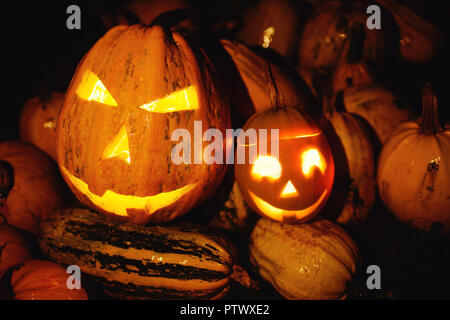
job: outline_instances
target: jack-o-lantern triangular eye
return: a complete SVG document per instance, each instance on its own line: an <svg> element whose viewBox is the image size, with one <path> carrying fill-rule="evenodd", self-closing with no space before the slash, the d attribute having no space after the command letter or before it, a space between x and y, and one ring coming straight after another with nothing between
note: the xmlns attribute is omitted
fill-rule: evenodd
<svg viewBox="0 0 450 320"><path fill-rule="evenodd" d="M100 103L113 106L118 106L115 100L111 94L106 88L99 78L92 72L88 71L84 75L81 82L78 87L76 92L79 97L86 100L90 101L94 101Z"/></svg>
<svg viewBox="0 0 450 320"><path fill-rule="evenodd" d="M188 87L177 91L167 96L139 106L139 108L150 112L157 113L167 113L183 111L192 110L198 109L199 106L198 101L197 91L195 86L190 86Z"/></svg>

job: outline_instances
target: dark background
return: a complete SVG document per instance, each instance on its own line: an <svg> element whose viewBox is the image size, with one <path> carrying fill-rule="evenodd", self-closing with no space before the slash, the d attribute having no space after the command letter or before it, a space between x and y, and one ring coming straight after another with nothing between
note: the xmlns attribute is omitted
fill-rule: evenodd
<svg viewBox="0 0 450 320"><path fill-rule="evenodd" d="M1 4L2 19L2 73L3 77L0 119L0 141L19 138L18 129L20 111L25 101L38 94L39 83L43 85L53 91L65 91L79 61L89 48L107 31L98 15L98 10L114 11L125 1L113 0L97 0L85 1L73 0L71 1L41 1L31 2L13 1ZM381 267L383 291L379 294L369 293L357 293L352 297L413 298L450 298L450 242L448 238L411 230L398 223L378 200L378 205L368 222L360 230L352 232L361 249L365 265L376 264ZM435 89L439 99L442 120L449 120L449 100L450 92L448 76L450 70L448 62L450 55L447 26L450 19L450 10L446 1L428 1L417 0L408 2L411 8L440 28L446 38L437 56L429 63L415 66L400 59L390 61L384 78L389 87L404 101L418 111L421 105L420 88L424 82L430 81ZM193 1L192 5L206 29L212 24L222 20L242 18L244 8L254 6L257 1ZM82 30L67 30L66 25L66 8L73 3L79 5L82 13ZM299 18L304 20L304 16L311 11L312 7L308 2L299 2ZM234 297L243 298L247 297L264 298L264 294L236 291ZM362 273L360 285L364 286L364 277L368 276ZM280 297L272 292L265 297Z"/></svg>

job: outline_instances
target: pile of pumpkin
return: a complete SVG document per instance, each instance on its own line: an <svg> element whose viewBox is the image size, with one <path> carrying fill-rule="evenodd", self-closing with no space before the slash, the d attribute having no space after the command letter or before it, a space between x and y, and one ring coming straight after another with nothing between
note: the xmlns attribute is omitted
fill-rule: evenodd
<svg viewBox="0 0 450 320"><path fill-rule="evenodd" d="M217 299L225 296L233 281L255 290L267 281L283 296L289 299L342 299L347 297L349 286L362 263L357 246L345 229L359 228L373 210L378 186L381 199L397 218L422 230L450 231L450 209L448 154L450 130L439 121L437 99L429 84L423 87L422 118L410 123L413 113L398 104L395 95L377 83L370 65L382 66L388 40L384 30L367 30L365 7L360 1L345 6L338 0L319 4L304 28L299 47L299 66L297 70L286 70L272 63L237 41L207 39L200 45L182 32L195 28L185 18L185 11L171 11L160 15L148 25L121 25L113 27L92 47L79 64L66 93L43 94L28 101L22 111L20 130L23 141L0 142L0 212L3 222L0 227L0 286L9 287L15 299L88 299L85 289L68 289L66 267L74 264L81 269L83 286L93 283L104 294L117 298L140 299ZM224 133L227 128L260 129L279 129L279 158L264 154L255 155L254 163L230 165L201 162L174 164L171 157L177 142L170 139L176 128L185 128L194 136L194 121L202 121L203 129L216 128ZM429 60L436 51L438 35L434 27L400 4L378 0L392 14L400 29L402 38L401 55L414 63ZM282 37L274 20L280 7L292 5L289 1L276 2L263 0L253 13L268 17L251 30L243 30L239 35L241 42L270 48L287 57L292 54L290 35ZM223 234L232 232L245 240L237 245ZM258 143L270 148L272 141L259 136ZM224 148L223 155L234 157L234 152ZM191 159L198 159L198 154L189 148ZM74 194L79 202L72 204ZM209 141L203 141L203 151Z"/></svg>

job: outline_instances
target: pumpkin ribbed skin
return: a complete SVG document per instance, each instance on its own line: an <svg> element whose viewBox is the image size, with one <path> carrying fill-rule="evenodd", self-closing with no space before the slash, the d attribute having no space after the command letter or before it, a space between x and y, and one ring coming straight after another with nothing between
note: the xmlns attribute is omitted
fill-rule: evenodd
<svg viewBox="0 0 450 320"><path fill-rule="evenodd" d="M257 223L250 237L250 260L257 268L261 276L270 282L280 294L289 299L297 300L316 299L341 299L346 297L346 289L357 269L358 261L358 249L348 234L340 227L326 220L322 220L311 223L294 225L284 224L263 218Z"/></svg>
<svg viewBox="0 0 450 320"><path fill-rule="evenodd" d="M69 289L67 286L68 275L63 267L53 262L42 260L27 260L20 265L17 269L12 272L11 283L14 293L14 299L19 300L87 300L87 294L83 288L77 289Z"/></svg>
<svg viewBox="0 0 450 320"><path fill-rule="evenodd" d="M353 86L346 89L343 94L343 101L346 111L360 116L366 120L375 131L380 142L384 143L397 126L411 118L412 114L407 108L401 107L397 104L397 99L395 95L375 84L368 84L364 85Z"/></svg>
<svg viewBox="0 0 450 320"><path fill-rule="evenodd" d="M0 142L0 159L8 162L13 166L14 184L12 189L7 197L4 205L0 207L0 213L7 221L11 225L28 231L37 234L39 230L39 221L48 217L54 209L61 207L66 202L62 192L64 189L64 185L59 176L57 168L52 160L44 153L30 144L25 142L15 141Z"/></svg>
<svg viewBox="0 0 450 320"><path fill-rule="evenodd" d="M378 169L378 186L381 198L386 205L398 219L418 229L446 233L450 233L450 126L442 127L437 120L437 100L430 105L424 106L424 114L422 118L422 123L410 122L403 123L396 129L383 148L379 158Z"/></svg>
<svg viewBox="0 0 450 320"><path fill-rule="evenodd" d="M84 209L64 209L56 213L52 218L42 224L39 242L43 251L50 259L63 264L76 264L86 273L96 277L107 293L117 297L123 297L131 299L216 299L222 297L229 288L231 275L233 271L233 249L226 239L208 228L190 224L176 224L145 227L127 223L121 224L113 222L103 215Z"/></svg>
<svg viewBox="0 0 450 320"><path fill-rule="evenodd" d="M252 106L238 105L232 104L232 108L241 109L239 112L245 112L245 120L247 120L253 113L266 110L273 107L273 100L271 96L271 83L268 74L268 62L253 52L248 48L241 44L227 40L221 40L222 47L226 50L233 61L247 89L247 91L253 103L252 109L248 110ZM303 91L289 75L281 69L276 66L272 65L272 73L279 92L281 104L288 107L296 107L302 110L307 110L310 105ZM238 103L231 98L231 102Z"/></svg>
<svg viewBox="0 0 450 320"><path fill-rule="evenodd" d="M209 61L200 50L193 49L179 34L166 31L160 26L149 27L141 25L115 27L96 43L79 65L68 90L58 123L57 136L57 159L64 178L80 201L98 211L119 215L125 220L141 223L169 221L185 213L211 195L223 177L226 167L222 164L192 164L194 157L191 147L191 164L174 165L170 154L179 141L171 141L171 136L175 129L186 129L194 141L194 121L202 121L203 134L208 128L217 128L225 137L225 129L230 127L230 118L228 104ZM80 98L77 92L84 76L90 72L95 74L117 102L117 107ZM192 103L179 99L172 105L175 109L162 112L142 109L144 105L159 101L189 87L194 87L197 109L175 111L177 107L189 107ZM189 185L191 189L175 200L167 203L161 207L154 203L136 206L128 204L127 199L140 199L176 190ZM123 132L127 137L129 163L118 157L105 157L105 150ZM111 202L102 196L108 191L117 195L117 206L111 207ZM203 149L210 143L203 141Z"/></svg>
<svg viewBox="0 0 450 320"><path fill-rule="evenodd" d="M30 259L31 257L30 249L23 234L22 234L16 229L8 225L0 224L0 280L6 271L10 268L14 266L19 264L25 260Z"/></svg>
<svg viewBox="0 0 450 320"><path fill-rule="evenodd" d="M53 159L56 160L56 126L59 113L63 103L64 93L58 92L53 92L49 101L42 101L42 99L38 97L32 98L26 102L21 112L20 121L20 135L22 139L31 143L35 146L44 151Z"/></svg>
<svg viewBox="0 0 450 320"><path fill-rule="evenodd" d="M332 111L328 118L329 122L333 129L333 134L338 138L340 143L330 143L333 153L336 170L334 187L329 200L323 211L327 215L334 215L333 220L341 224L356 225L364 221L373 207L375 200L376 183L375 170L375 159L373 149L368 132L361 121L352 115L346 112L342 112Z"/></svg>

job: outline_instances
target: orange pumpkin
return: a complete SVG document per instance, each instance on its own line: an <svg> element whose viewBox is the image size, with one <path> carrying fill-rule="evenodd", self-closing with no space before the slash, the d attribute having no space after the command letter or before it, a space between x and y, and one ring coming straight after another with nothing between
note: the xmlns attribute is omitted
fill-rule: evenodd
<svg viewBox="0 0 450 320"><path fill-rule="evenodd" d="M417 14L406 6L393 0L377 0L378 3L390 11L394 18L398 26L400 33L400 43L399 47L401 55L407 60L414 63L423 63L432 59L438 51L442 36L438 29L432 24Z"/></svg>
<svg viewBox="0 0 450 320"><path fill-rule="evenodd" d="M48 217L54 209L62 206L65 202L64 185L60 179L57 168L51 159L41 151L28 143L19 141L7 141L0 144L0 160L9 165L0 165L0 179L4 181L2 177L6 177L10 181L14 182L10 184L11 190L5 194L0 187L0 191L3 195L4 200L0 206L0 215L4 217L9 224L28 231L34 234L38 234L40 220Z"/></svg>
<svg viewBox="0 0 450 320"><path fill-rule="evenodd" d="M400 125L391 136L384 146L380 155L378 169L378 186L381 198L386 205L394 214L400 220L422 230L450 233L450 169L449 165L450 153L450 127L441 125L439 121L437 99L429 84L423 89L423 114L420 122L406 122Z"/></svg>
<svg viewBox="0 0 450 320"><path fill-rule="evenodd" d="M295 54L297 33L299 28L299 21L297 12L298 8L295 2L288 0L263 0L258 3L256 7L251 6L243 16L244 26L237 35L237 39L250 46L256 45L265 48L271 48L283 56L290 59Z"/></svg>
<svg viewBox="0 0 450 320"><path fill-rule="evenodd" d="M180 34L171 32L160 26L133 25L115 27L96 43L80 63L68 89L57 127L57 161L65 180L79 200L93 209L140 224L169 221L187 212L212 194L222 179L227 166L217 163L185 164L175 165L170 157L178 141L171 141L171 135L177 129L186 129L193 139L195 121L202 121L203 132L210 128L217 128L225 137L225 129L230 127L230 117L228 103L217 80L215 72L202 51L191 46ZM203 141L203 148L209 143ZM195 159L192 153L190 159Z"/></svg>
<svg viewBox="0 0 450 320"><path fill-rule="evenodd" d="M31 258L30 248L27 243L25 236L17 229L8 225L4 224L0 224L0 280L7 270L12 267L19 264L24 261Z"/></svg>
<svg viewBox="0 0 450 320"><path fill-rule="evenodd" d="M326 1L317 7L307 22L305 26L300 40L298 58L299 66L324 69L334 67L343 53L346 42L351 41L351 35L350 30L355 27L364 27L364 39L362 56L366 59L378 65L383 64L384 56L390 52L390 50L387 45L386 36L390 32L389 23L383 19L386 15L382 14L382 29L368 30L366 24L367 18L366 9L369 4L362 1L349 2L348 1Z"/></svg>
<svg viewBox="0 0 450 320"><path fill-rule="evenodd" d="M362 54L363 50L363 43L364 29L361 27L353 27L350 33L350 41L346 42L343 52L344 55L340 59L332 74L332 84L331 86L334 94L336 94L340 91L354 85L362 85L374 82L375 78L369 66L364 62Z"/></svg>
<svg viewBox="0 0 450 320"><path fill-rule="evenodd" d="M69 289L67 284L69 275L63 267L58 264L49 261L41 260L27 260L17 267L13 272L11 278L11 283L14 293L14 299L19 300L87 300L88 298L84 288L79 288Z"/></svg>
<svg viewBox="0 0 450 320"><path fill-rule="evenodd" d="M251 148L259 147L253 160L249 155L244 164L235 163L235 177L243 196L252 209L266 217L283 222L294 223L308 220L315 216L325 204L331 192L334 176L334 163L330 148L323 133L310 117L294 108L276 108L257 113L248 120L243 129L245 130L254 129L259 133L259 129L267 129L267 137L271 136L272 129L279 129L279 140L278 156L273 154L272 146L276 140L264 139L260 134L256 144L252 142L246 143L238 140L238 154L240 146L244 149L247 158ZM262 154L260 148L262 144L267 144L267 152Z"/></svg>
<svg viewBox="0 0 450 320"><path fill-rule="evenodd" d="M48 100L37 97L31 99L26 102L22 110L20 118L20 135L22 139L31 143L47 153L52 158L56 161L56 124L60 110L61 109L64 97L64 93L58 92L54 92L49 98Z"/></svg>

